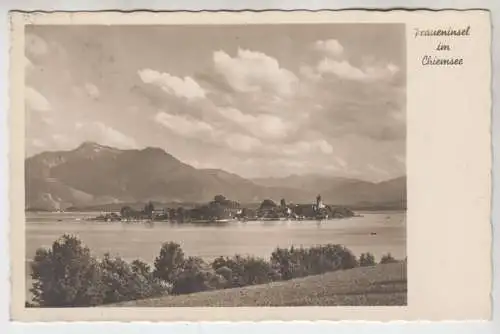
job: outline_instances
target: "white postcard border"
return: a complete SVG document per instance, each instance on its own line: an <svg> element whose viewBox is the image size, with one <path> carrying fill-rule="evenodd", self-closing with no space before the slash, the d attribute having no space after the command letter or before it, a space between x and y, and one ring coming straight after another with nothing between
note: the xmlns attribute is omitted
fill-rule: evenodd
<svg viewBox="0 0 500 334"><path fill-rule="evenodd" d="M411 239L415 238L411 236L412 230L410 217L412 209L412 205L411 201L410 196L411 191L409 191L409 217L408 224L409 228L408 233L408 251L410 260L409 271L409 303L412 305L409 305L408 310L405 308L395 308L391 307L389 312L386 308L375 309L371 307L368 311L366 308L362 308L362 310L356 310L356 308L347 309L343 308L335 308L335 314L334 319L348 319L371 320L386 320L401 319L399 320L407 319L427 319L432 320L431 318L423 316L416 315L416 318L409 311L413 306L416 300L418 301L423 299L419 296L412 297L411 290L412 292L412 263L417 263L415 259L415 252L412 256L411 245ZM273 315L273 313L268 312L269 310L263 308L263 318L259 319L258 313L256 315L252 309L252 312L248 312L244 309L240 309L243 316L251 314L251 317L247 320L260 320L267 319L280 320L278 319L287 320L299 320L305 317L305 320L317 319L318 314L318 310L310 310L314 312L313 317L308 317L312 314L307 314L303 309L299 308L294 308L295 310L300 312L300 314L296 314L293 310L286 309L287 317L285 318L281 318L280 315ZM125 311L117 311L116 316L117 318L113 315L109 317L102 318L103 314L102 315L103 309L96 309L95 315L90 315L90 318L105 320L125 320L121 318ZM473 152L478 154L479 160L483 163L479 164L482 167L477 170L473 170L473 173L481 173L481 171L484 171L484 167L491 163L488 157L488 152ZM220 316L223 318L217 318L218 311L212 308L206 310L210 313L209 318L204 320L213 320L217 319L224 320L229 320L227 317L228 314L227 309L221 310ZM194 315L195 319L187 319L191 317L190 315L186 319L178 318L175 319L179 320L198 320L204 318L203 314L208 312L201 311L199 314L196 312L192 312L196 310L189 309L189 312L186 312L186 309L183 309L183 313L189 313ZM481 186L477 189L480 195L484 196L489 197L489 185L487 188L485 185L486 179L480 179ZM151 315L156 318L150 318L150 314L157 312L152 312L149 308L147 317L143 319L140 313L145 313L145 311L135 310L132 312L138 312L135 314L139 315L140 319L128 319L131 320L159 320L155 315ZM484 206L485 197L479 197L484 201L480 201L480 206L474 208L480 208L479 213L481 217L481 222L484 217L485 212L482 212L488 207ZM478 128L475 128L475 130L479 130L485 127L489 121L489 117L481 117L480 121L485 123L478 124ZM387 23L388 17L393 16L397 14L397 12L392 12L390 13L385 13L382 20ZM483 137L480 133L479 138L476 138L481 148L481 141L484 145L484 140L489 140L489 136ZM65 318L65 310L57 310L58 316L52 320L64 320L59 316L63 315ZM45 314L41 316L37 315L34 317L40 320L50 320L50 315ZM481 234L478 240L478 241L485 242L490 242L486 234ZM480 312L484 312L484 300L479 302L479 309L476 304L475 310L483 310ZM462 314L458 314L458 318L466 317L463 319L470 319L470 313L466 313ZM357 13L352 19L358 22L361 20L363 15L357 16ZM490 283L486 280L480 282L480 284L483 288ZM410 88L412 78L409 74L408 87L408 92L413 88ZM13 165L11 171L19 171L19 166ZM13 110L24 110L20 105L16 105ZM409 114L408 122L410 125L411 119L411 112L409 107L408 116ZM21 119L17 119L17 115L14 120L16 123L23 123ZM478 109L482 110L484 106L484 108L488 109L488 105L481 105ZM19 136L16 136L16 145L20 145ZM74 313L80 313L81 315L81 310L77 310L73 309L67 311L74 311ZM415 17L421 15L415 11L411 16ZM16 252L18 248L22 245L16 242L14 246L16 247ZM17 196L24 198L23 192L21 193L16 193ZM374 13L369 14L371 17L367 21L373 22L372 19ZM14 149L10 152L17 155L18 150ZM12 228L11 233L17 233L16 228ZM416 119L412 124L418 124L419 119ZM484 256L485 253L481 250L478 250L478 252ZM17 219L14 217L16 210L13 210L11 216ZM440 121L443 121L445 117L451 115L442 115L443 119ZM173 309L169 309L168 308L168 313L172 313ZM410 145L411 137L409 134L409 141L408 145ZM411 54L410 47L410 42L409 47L408 54ZM439 308L435 305L427 305L432 307ZM71 318L73 317L68 312L68 317ZM480 318L484 316L485 313L481 313ZM484 229L479 233L486 233ZM148 23L151 24L150 18L148 18ZM428 299L430 295L425 294L427 299ZM165 313L166 310L161 310L161 313ZM342 15L344 15L348 12L342 12ZM197 23L201 22L197 17ZM481 98L485 98L484 94L483 96L478 96ZM474 142L471 146L475 146L476 142ZM410 162L409 174L411 169L411 164ZM326 319L332 319L331 315ZM483 262L480 266L486 265ZM333 310L328 310L330 314ZM473 200L478 200L478 198L474 198ZM410 126L408 131L411 132ZM21 201L17 202L22 205ZM481 270L485 270L485 268L481 268ZM241 320L245 318L237 318ZM489 210L487 213L489 217ZM484 225L480 227L483 229ZM84 311L87 313L88 309ZM17 98L13 101L16 102ZM462 227L460 224L457 226ZM327 308L320 308L323 309L329 309ZM488 38L485 35L484 38ZM455 135L454 131L452 135ZM478 160L475 160L477 164ZM133 310L126 310L127 311L132 311ZM317 20L316 16L314 19ZM488 34L485 30L486 35ZM199 317L201 314L202 318ZM342 19L346 18L344 16ZM19 107L22 109L17 109ZM473 176L469 174L468 176ZM488 272L486 270L484 273ZM483 292L485 290L480 290ZM15 309L15 305L13 304L13 305ZM490 311L485 311L488 313ZM426 301L429 303L429 300ZM409 176L409 180L411 177ZM20 148L19 146L16 147ZM410 101L410 95L409 98ZM476 214L477 217L477 211ZM23 302L24 305L24 299Z"/></svg>

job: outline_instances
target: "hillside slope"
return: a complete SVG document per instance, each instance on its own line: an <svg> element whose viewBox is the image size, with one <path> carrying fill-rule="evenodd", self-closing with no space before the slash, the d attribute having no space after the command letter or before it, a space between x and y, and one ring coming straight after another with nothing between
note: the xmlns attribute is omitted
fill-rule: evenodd
<svg viewBox="0 0 500 334"><path fill-rule="evenodd" d="M360 206L375 204L379 206L386 205L397 208L405 208L406 204L406 177L400 177L390 180L377 183L357 179L311 174L304 175L293 175L281 178L264 178L252 179L256 184L277 187L284 187L285 185L290 188L300 190L309 193L320 193L325 201L339 205Z"/></svg>
<svg viewBox="0 0 500 334"><path fill-rule="evenodd" d="M201 307L205 306L222 307L263 306L380 306L407 305L407 276L405 263L393 263L340 271L286 281L246 287L189 294L126 302L117 304L108 305L114 307Z"/></svg>
<svg viewBox="0 0 500 334"><path fill-rule="evenodd" d="M164 203L173 202L208 202L218 193L243 203L257 203L269 197L277 201L284 197L288 202L303 203L312 203L319 191L327 204L349 205L366 202L374 203L401 202L406 195L406 178L402 178L398 181L376 184L359 180L336 178L319 178L315 176L309 176L271 180L249 180L221 169L197 169L181 161L159 148L147 148L139 150L122 150L89 142L85 142L74 150L40 153L25 160L26 199L26 208L50 210L72 207L85 207L113 203L132 203L152 201Z"/></svg>

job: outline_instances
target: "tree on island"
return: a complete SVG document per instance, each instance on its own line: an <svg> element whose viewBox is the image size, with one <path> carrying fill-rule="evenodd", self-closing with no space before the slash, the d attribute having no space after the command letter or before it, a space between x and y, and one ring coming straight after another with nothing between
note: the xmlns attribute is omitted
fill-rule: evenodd
<svg viewBox="0 0 500 334"><path fill-rule="evenodd" d="M169 210L168 208L168 215L170 221L171 219L171 221L176 219L177 213L175 209L174 208L170 208Z"/></svg>
<svg viewBox="0 0 500 334"><path fill-rule="evenodd" d="M129 206L125 206L121 208L120 213L123 219L124 218L128 218L132 217L135 213L135 211Z"/></svg>
<svg viewBox="0 0 500 334"><path fill-rule="evenodd" d="M240 208L240 203L236 201L231 200L222 195L216 195L213 201L208 204L219 204L226 208L235 210L236 209Z"/></svg>
<svg viewBox="0 0 500 334"><path fill-rule="evenodd" d="M217 195L214 197L214 201L215 203L224 204L227 202L227 198L225 196L221 195Z"/></svg>
<svg viewBox="0 0 500 334"><path fill-rule="evenodd" d="M187 218L186 211L183 207L178 207L176 211L176 213L175 218L177 222L183 223L186 219Z"/></svg>
<svg viewBox="0 0 500 334"><path fill-rule="evenodd" d="M151 201L147 203L144 208L144 212L147 216L148 218L152 219L155 208L154 209L154 205Z"/></svg>
<svg viewBox="0 0 500 334"><path fill-rule="evenodd" d="M208 207L208 215L211 220L217 220L229 218L229 214L225 206L217 202L212 202Z"/></svg>
<svg viewBox="0 0 500 334"><path fill-rule="evenodd" d="M274 209L278 206L277 205L273 200L269 199L265 199L261 204L260 206L260 210L267 210Z"/></svg>
<svg viewBox="0 0 500 334"><path fill-rule="evenodd" d="M282 198L280 202L280 207L283 209L285 209L287 206L286 202L284 198Z"/></svg>
<svg viewBox="0 0 500 334"><path fill-rule="evenodd" d="M260 217L267 218L276 219L280 217L280 211L276 203L270 199L265 199L261 204L258 211L258 216Z"/></svg>

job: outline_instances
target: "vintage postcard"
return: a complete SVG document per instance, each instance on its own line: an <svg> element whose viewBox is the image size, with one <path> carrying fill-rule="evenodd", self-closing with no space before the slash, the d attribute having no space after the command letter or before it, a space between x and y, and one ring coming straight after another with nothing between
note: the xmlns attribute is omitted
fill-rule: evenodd
<svg viewBox="0 0 500 334"><path fill-rule="evenodd" d="M176 12L12 13L10 145L11 255L11 319L23 321L117 320L123 321L280 320L440 320L489 319L491 306L490 151L490 20L488 11L352 11L302 12Z"/></svg>

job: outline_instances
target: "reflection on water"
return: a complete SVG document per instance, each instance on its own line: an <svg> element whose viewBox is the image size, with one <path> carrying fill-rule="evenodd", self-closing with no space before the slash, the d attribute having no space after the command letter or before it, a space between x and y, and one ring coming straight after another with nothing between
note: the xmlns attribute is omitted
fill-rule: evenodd
<svg viewBox="0 0 500 334"><path fill-rule="evenodd" d="M389 213L364 213L362 217L355 217L347 219L323 221L264 221L235 222L220 224L174 224L163 222L156 222L152 224L138 223L113 223L84 221L85 217L93 217L96 213L31 213L27 214L26 233L26 254L28 259L32 258L37 248L50 246L52 242L64 233L76 235L88 246L95 255L100 256L107 252L120 256L128 260L139 258L151 263L158 253L162 243L168 241L179 242L187 255L200 256L209 260L221 255L247 254L268 258L276 247L302 246L306 247L319 244L336 243L345 245L357 254L370 251L379 259L382 254L389 252L396 258L404 258L406 254L406 231L405 212L391 212Z"/></svg>

